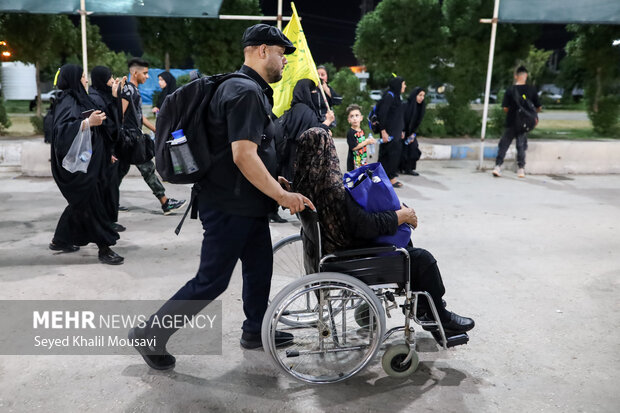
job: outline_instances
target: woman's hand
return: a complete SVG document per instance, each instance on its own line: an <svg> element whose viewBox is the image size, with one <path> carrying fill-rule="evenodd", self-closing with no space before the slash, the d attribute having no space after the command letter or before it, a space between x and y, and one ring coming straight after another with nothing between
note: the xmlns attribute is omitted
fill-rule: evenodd
<svg viewBox="0 0 620 413"><path fill-rule="evenodd" d="M152 113L157 114L159 112L159 108L155 107L152 108Z"/></svg>
<svg viewBox="0 0 620 413"><path fill-rule="evenodd" d="M384 129L382 130L381 131L381 136L383 143L387 143L389 139L389 136L386 130Z"/></svg>
<svg viewBox="0 0 620 413"><path fill-rule="evenodd" d="M88 121L90 127L100 126L106 118L106 114L100 110L96 110L89 116Z"/></svg>
<svg viewBox="0 0 620 413"><path fill-rule="evenodd" d="M409 224L415 228L417 228L418 224L418 220L417 216L415 212L412 208L402 206L400 210L395 211L397 215L398 219L398 225L405 223Z"/></svg>
<svg viewBox="0 0 620 413"><path fill-rule="evenodd" d="M290 192L291 190L291 185L289 181L284 177L283 176L279 176L278 178L278 182L285 190Z"/></svg>
<svg viewBox="0 0 620 413"><path fill-rule="evenodd" d="M366 142L366 145L372 144L376 144L376 140L375 139L371 137L372 138L367 138L365 142Z"/></svg>
<svg viewBox="0 0 620 413"><path fill-rule="evenodd" d="M328 110L330 111L327 111L325 117L325 121L322 123L325 124L327 126L331 125L334 122L335 118L334 112L332 110Z"/></svg>

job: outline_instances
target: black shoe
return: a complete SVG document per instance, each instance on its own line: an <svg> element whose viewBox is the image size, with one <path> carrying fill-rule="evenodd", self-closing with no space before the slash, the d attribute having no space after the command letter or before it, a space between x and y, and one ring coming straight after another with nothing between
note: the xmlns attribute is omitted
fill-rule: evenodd
<svg viewBox="0 0 620 413"><path fill-rule="evenodd" d="M262 341L260 333L249 333L244 331L240 340L241 346L247 349L254 349L262 347ZM292 344L294 337L292 334L280 331L276 331L275 336L275 341L276 347L281 347L286 346Z"/></svg>
<svg viewBox="0 0 620 413"><path fill-rule="evenodd" d="M182 209L185 205L186 204L186 200L177 200L172 198L168 198L165 204L162 205L162 208L164 215L168 215L174 212L175 211Z"/></svg>
<svg viewBox="0 0 620 413"><path fill-rule="evenodd" d="M55 243L53 240L49 245L49 249L55 251L60 251L68 253L75 252L81 249L77 246L68 244Z"/></svg>
<svg viewBox="0 0 620 413"><path fill-rule="evenodd" d="M271 223L286 223L289 222L285 219L279 216L280 215L276 212L272 213L271 212L268 216Z"/></svg>
<svg viewBox="0 0 620 413"><path fill-rule="evenodd" d="M126 230L126 227L117 223L113 223L113 229L117 232L122 232Z"/></svg>
<svg viewBox="0 0 620 413"><path fill-rule="evenodd" d="M455 333L460 333L468 331L474 328L475 324L474 320L470 318L460 316L450 311L450 321L442 321L443 328L446 332Z"/></svg>
<svg viewBox="0 0 620 413"><path fill-rule="evenodd" d="M419 172L418 174L415 170L409 170L404 172L405 174L415 176L419 176Z"/></svg>
<svg viewBox="0 0 620 413"><path fill-rule="evenodd" d="M130 209L125 206L123 206L119 205L118 210L122 212L125 212L130 211L128 210Z"/></svg>
<svg viewBox="0 0 620 413"><path fill-rule="evenodd" d="M144 329L135 327L128 332L128 338L133 342L133 346L140 354L149 367L158 370L168 370L174 368L176 361L175 357L168 353L165 349L161 350L157 350L156 346L139 345L139 343L146 339Z"/></svg>
<svg viewBox="0 0 620 413"><path fill-rule="evenodd" d="M99 261L105 264L114 265L118 265L123 264L124 258L119 255L109 248L109 247L104 249L100 249L98 255Z"/></svg>

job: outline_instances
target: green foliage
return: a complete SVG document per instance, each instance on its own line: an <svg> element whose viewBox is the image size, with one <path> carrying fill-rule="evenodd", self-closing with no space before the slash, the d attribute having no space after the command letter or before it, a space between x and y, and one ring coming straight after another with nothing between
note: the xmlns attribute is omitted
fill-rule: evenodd
<svg viewBox="0 0 620 413"><path fill-rule="evenodd" d="M6 109L4 103L4 99L2 94L0 91L0 134L1 134L12 125L11 121L7 114Z"/></svg>
<svg viewBox="0 0 620 413"><path fill-rule="evenodd" d="M157 67L163 67L168 70L172 67L178 67L186 63L191 53L191 44L187 36L190 19L182 18L166 18L140 17L138 20L138 28L142 42L144 52L155 59L150 63ZM166 54L168 57L168 62L170 67L166 67ZM157 65L154 64L157 59Z"/></svg>
<svg viewBox="0 0 620 413"><path fill-rule="evenodd" d="M528 53L527 58L519 62L527 68L529 73L528 76L528 82L532 84L536 85L538 80L542 78L546 70L546 66L549 58L554 51L548 51L537 49L531 44Z"/></svg>
<svg viewBox="0 0 620 413"><path fill-rule="evenodd" d="M189 74L184 74L186 75L182 75L177 78L176 79L176 83L177 87L180 87L190 82L190 78Z"/></svg>
<svg viewBox="0 0 620 413"><path fill-rule="evenodd" d="M438 117L442 120L447 134L451 136L458 136L467 135L472 136L479 134L481 126L481 117L477 112L471 109L469 103L462 105L455 105L453 104L443 105L438 108Z"/></svg>
<svg viewBox="0 0 620 413"><path fill-rule="evenodd" d="M353 50L357 59L365 65L371 73L378 72L389 74L393 72L404 78L410 86L430 84L433 78L431 67L439 65L445 40L445 32L442 28L442 18L440 5L438 0L384 0L379 3L374 11L366 14L359 23L356 30L356 38Z"/></svg>
<svg viewBox="0 0 620 413"><path fill-rule="evenodd" d="M35 115L30 117L30 121L34 129L35 133L36 134L40 135L44 134L44 117Z"/></svg>
<svg viewBox="0 0 620 413"><path fill-rule="evenodd" d="M443 122L438 118L439 108L430 108L427 106L424 117L421 123L418 128L417 132L418 136L433 137L440 137L445 136L446 132Z"/></svg>
<svg viewBox="0 0 620 413"><path fill-rule="evenodd" d="M489 106L489 112L487 124L487 128L486 133L487 137L495 137L499 138L503 133L506 117L506 113L503 109L501 103L504 97L505 91L501 91L498 95L497 100L498 104L492 105Z"/></svg>
<svg viewBox="0 0 620 413"><path fill-rule="evenodd" d="M330 84L339 95L343 96L343 102L333 108L337 122L337 126L333 132L335 136L346 136L346 133L350 127L347 120L346 111L347 106L354 103L362 107L362 115L365 120L371 108L374 104L367 91L360 91L360 84L359 80L349 68L343 68L337 72ZM367 123L363 119L362 124L362 128L368 132Z"/></svg>
<svg viewBox="0 0 620 413"><path fill-rule="evenodd" d="M232 21L212 19L190 19L187 34L192 45L192 57L197 67L201 73L208 75L233 71L238 69L243 62L243 54L240 42L243 32L249 25L247 21ZM262 14L258 0L224 0L219 14L258 15Z"/></svg>
<svg viewBox="0 0 620 413"><path fill-rule="evenodd" d="M611 136L618 133L618 126L620 114L620 99L616 96L606 96L598 98L598 107L596 112L593 107L588 107L588 115L592 123L594 131L599 134L605 136Z"/></svg>
<svg viewBox="0 0 620 413"><path fill-rule="evenodd" d="M576 34L575 38L567 44L566 51L573 61L570 62L575 66L574 71L583 70L584 74L583 78L588 115L596 132L605 135L614 134L618 123L618 102L617 95L620 91L618 80L620 76L620 68L618 64L620 57L620 48L612 46L613 40L620 38L620 27L611 25L568 25L567 29Z"/></svg>

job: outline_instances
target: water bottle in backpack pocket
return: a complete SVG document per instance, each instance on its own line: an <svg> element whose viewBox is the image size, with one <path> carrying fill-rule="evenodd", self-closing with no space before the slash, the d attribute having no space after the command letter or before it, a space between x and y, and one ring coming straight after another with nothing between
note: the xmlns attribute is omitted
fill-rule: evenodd
<svg viewBox="0 0 620 413"><path fill-rule="evenodd" d="M175 175L184 174L190 174L198 171L198 167L192 154L187 142L187 139L184 135L183 129L180 129L172 132L173 140L167 141L171 158L173 169Z"/></svg>

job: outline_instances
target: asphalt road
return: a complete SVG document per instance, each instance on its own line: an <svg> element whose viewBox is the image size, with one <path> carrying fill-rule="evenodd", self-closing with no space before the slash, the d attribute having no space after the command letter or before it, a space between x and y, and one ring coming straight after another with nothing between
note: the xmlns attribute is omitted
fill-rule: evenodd
<svg viewBox="0 0 620 413"><path fill-rule="evenodd" d="M156 412L240 411L247 412L359 412L372 411L415 412L616 412L620 403L620 320L618 301L620 267L620 175L529 176L518 180L512 171L497 179L475 170L476 161L423 161L419 163L420 177L402 177L401 200L416 209L421 223L413 235L415 245L430 250L438 261L447 291L448 309L477 320L468 345L444 351L435 346L429 333L416 329L421 366L409 379L391 379L382 371L379 358L354 378L338 384L318 386L301 383L282 375L261 350L243 350L238 344L242 319L240 271L237 267L229 288L223 295L223 356L179 356L174 372L158 373L148 368L138 356L0 356L0 412L97 412L101 411ZM99 264L95 246L88 246L73 254L54 254L47 247L65 202L51 179L20 178L4 172L0 177L2 208L0 218L0 299L70 300L133 299L167 299L196 272L202 231L197 221L188 221L178 237L172 232L180 216L162 216L157 203L140 177L129 177L122 185L122 203L131 209L121 214L120 223L128 227L114 249L126 258L125 265L113 267ZM287 224L272 224L273 240L298 231L294 221ZM167 185L169 197L188 197L188 187ZM402 316L393 313L391 324L402 323Z"/></svg>

